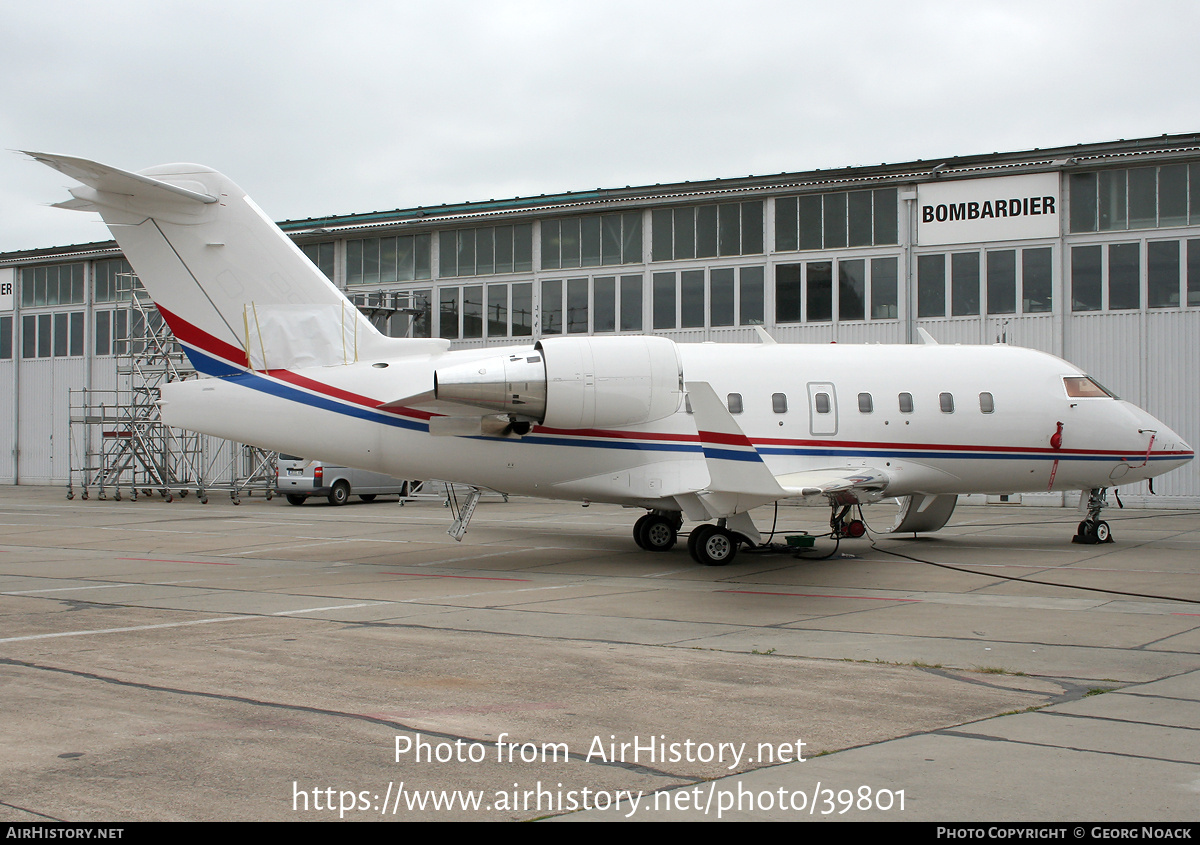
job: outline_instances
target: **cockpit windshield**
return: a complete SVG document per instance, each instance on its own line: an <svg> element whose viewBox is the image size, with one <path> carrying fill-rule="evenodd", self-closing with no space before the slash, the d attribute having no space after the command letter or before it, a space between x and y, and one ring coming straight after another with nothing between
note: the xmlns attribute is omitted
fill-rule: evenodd
<svg viewBox="0 0 1200 845"><path fill-rule="evenodd" d="M1063 379L1067 395L1071 398L1118 398L1118 397L1089 376L1070 376Z"/></svg>

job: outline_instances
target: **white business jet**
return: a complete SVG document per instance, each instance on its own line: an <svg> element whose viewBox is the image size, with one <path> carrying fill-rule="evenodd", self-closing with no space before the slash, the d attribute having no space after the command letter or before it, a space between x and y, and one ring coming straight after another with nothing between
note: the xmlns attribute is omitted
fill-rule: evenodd
<svg viewBox="0 0 1200 845"><path fill-rule="evenodd" d="M829 502L833 537L860 537L866 528L850 508L897 496L903 502L895 532L934 531L946 525L959 495L1081 490L1084 515L1075 540L1089 543L1110 541L1109 525L1100 518L1108 487L1150 479L1193 460L1193 449L1165 424L1108 391L1076 367L1049 354L1007 346L941 346L931 341L910 346L783 345L760 330L760 344L681 344L654 336L547 337L530 346L451 351L446 339L393 339L382 335L235 184L210 168L189 164L164 165L133 173L70 156L28 154L82 183L60 207L99 212L202 378L163 386L162 419L173 426L403 477L438 478L515 494L646 508L633 530L639 546L661 552L673 547L684 517L701 524L689 531L688 550L700 564L728 564L741 544L762 542L748 511L789 497ZM472 498L450 533L460 539L478 496Z"/></svg>

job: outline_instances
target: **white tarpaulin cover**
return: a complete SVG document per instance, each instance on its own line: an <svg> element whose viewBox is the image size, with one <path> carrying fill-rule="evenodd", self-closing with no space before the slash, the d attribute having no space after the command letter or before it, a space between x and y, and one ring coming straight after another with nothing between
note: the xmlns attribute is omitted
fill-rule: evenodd
<svg viewBox="0 0 1200 845"><path fill-rule="evenodd" d="M344 364L356 362L359 344L367 341L367 337L360 337L359 313L352 305L342 303L294 305L273 304L259 305L252 303L245 308L246 349L251 367L256 370L295 368Z"/></svg>

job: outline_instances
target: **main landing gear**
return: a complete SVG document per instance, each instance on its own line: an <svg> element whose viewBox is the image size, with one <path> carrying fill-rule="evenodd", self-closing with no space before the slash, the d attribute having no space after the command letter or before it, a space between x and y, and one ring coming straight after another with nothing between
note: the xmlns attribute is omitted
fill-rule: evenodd
<svg viewBox="0 0 1200 845"><path fill-rule="evenodd" d="M633 528L633 536L638 546L644 550L660 552L667 551L676 544L678 531L682 524L682 514L665 511L652 511L638 519Z"/></svg>
<svg viewBox="0 0 1200 845"><path fill-rule="evenodd" d="M1113 543L1109 524L1100 519L1101 510L1107 505L1107 488L1094 488L1088 491L1088 498L1086 506L1087 517L1079 523L1076 534L1072 539L1072 543L1085 544Z"/></svg>
<svg viewBox="0 0 1200 845"><path fill-rule="evenodd" d="M729 564L735 558L742 539L741 535L733 533L723 524L725 520L721 519L717 525L703 524L696 526L690 533L688 540L688 550L693 560L700 564L710 566L723 566Z"/></svg>
<svg viewBox="0 0 1200 845"><path fill-rule="evenodd" d="M743 536L728 529L723 518L716 524L700 524L689 532L687 547L690 555L696 562L704 565L719 566L729 564L736 555L740 544L746 540ZM639 547L647 551L664 552L674 547L678 539L678 532L682 524L682 514L664 511L653 511L639 518L633 527L633 536Z"/></svg>

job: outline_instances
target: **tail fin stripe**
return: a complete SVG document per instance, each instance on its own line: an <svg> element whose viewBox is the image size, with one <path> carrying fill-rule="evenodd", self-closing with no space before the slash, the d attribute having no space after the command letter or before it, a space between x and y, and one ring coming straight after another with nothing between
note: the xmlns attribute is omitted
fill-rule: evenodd
<svg viewBox="0 0 1200 845"><path fill-rule="evenodd" d="M215 356L242 368L249 368L249 361L245 350L218 338L203 330L160 305L156 305L177 338L186 345L201 351L210 356Z"/></svg>

